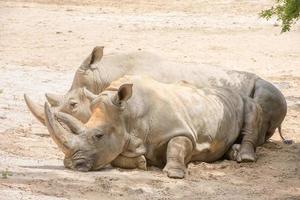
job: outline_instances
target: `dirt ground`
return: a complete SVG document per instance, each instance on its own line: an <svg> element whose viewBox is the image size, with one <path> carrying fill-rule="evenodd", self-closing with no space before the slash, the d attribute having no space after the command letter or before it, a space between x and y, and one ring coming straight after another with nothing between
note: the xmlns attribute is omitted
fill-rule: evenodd
<svg viewBox="0 0 300 200"><path fill-rule="evenodd" d="M214 1L200 0L166 0L162 1L150 0L128 0L124 1L102 0L91 0L82 2L78 0L50 0L12 1L0 0L0 192L0 200L31 199L41 200L86 199L270 199L300 199L300 28L299 24L295 25L290 33L280 34L280 28L274 19L268 22L258 17L258 13L273 4L273 0L218 0ZM137 50L145 50L154 52L167 59L179 62L194 62L204 66L210 65L228 69L235 69L253 72L274 83L285 94L288 104L288 113L283 125L283 132L286 137L295 141L291 146L282 144L277 133L272 137L270 142L258 148L258 159L256 163L240 164L230 161L221 161L214 163L194 163L189 165L187 178L180 180L169 179L159 169L151 168L147 171L114 169L109 168L103 171L82 173L64 169L62 161L63 156L49 137L46 129L29 112L23 100L23 93L30 95L34 100L44 102L44 92L64 93L70 85L75 70L96 45L105 45L105 53L126 52Z"/></svg>

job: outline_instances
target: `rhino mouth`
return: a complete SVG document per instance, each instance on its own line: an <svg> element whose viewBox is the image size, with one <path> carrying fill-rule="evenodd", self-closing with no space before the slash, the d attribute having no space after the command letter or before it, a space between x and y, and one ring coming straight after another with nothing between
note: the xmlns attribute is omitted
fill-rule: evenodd
<svg viewBox="0 0 300 200"><path fill-rule="evenodd" d="M85 172L90 171L92 168L92 166L89 161L84 158L80 158L73 161L74 162L74 166L73 169L78 171Z"/></svg>

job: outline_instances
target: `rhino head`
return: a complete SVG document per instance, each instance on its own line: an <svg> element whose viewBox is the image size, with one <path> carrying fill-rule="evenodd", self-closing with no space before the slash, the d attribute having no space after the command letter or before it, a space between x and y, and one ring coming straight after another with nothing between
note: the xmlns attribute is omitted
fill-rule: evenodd
<svg viewBox="0 0 300 200"><path fill-rule="evenodd" d="M105 91L95 98L91 104L92 116L89 121L85 125L80 121L68 114L60 112L57 112L46 103L44 107L45 117L45 122L51 137L65 155L64 163L65 167L75 170L82 171L98 170L110 163L121 154L126 155L126 153L130 152L132 157L135 157L144 154L145 150L143 146L134 142L130 142L131 137L126 130L126 125L122 119L123 111L126 110L127 100L131 97L132 91L132 84L125 84L120 87L118 91Z"/></svg>
<svg viewBox="0 0 300 200"><path fill-rule="evenodd" d="M48 101L55 110L69 114L80 120L81 122L85 123L88 121L92 114L90 108L91 104L91 100L95 98L96 95L91 92L85 88L78 88L72 90L65 95L64 96L60 96L52 94L46 94L46 96ZM29 109L38 120L45 125L45 119L44 110L43 106L40 105L34 102L25 94L24 97L26 103Z"/></svg>
<svg viewBox="0 0 300 200"><path fill-rule="evenodd" d="M78 69L76 73L70 90L64 95L59 95L50 93L46 93L46 98L52 107L55 107L57 111L65 112L75 117L84 123L86 123L91 116L90 105L91 100L95 95L92 93L98 93L105 89L104 88L108 86L108 83L104 83L99 81L97 69L96 65L100 62L103 56L103 46L98 46L93 49L92 53L88 56ZM24 98L26 103L28 107L33 114L39 121L45 125L45 121L44 110L42 106L33 102L25 93Z"/></svg>

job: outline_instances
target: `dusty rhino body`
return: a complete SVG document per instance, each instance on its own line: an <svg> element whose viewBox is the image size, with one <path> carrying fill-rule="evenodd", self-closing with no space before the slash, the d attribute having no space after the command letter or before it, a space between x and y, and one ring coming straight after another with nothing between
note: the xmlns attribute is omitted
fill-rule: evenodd
<svg viewBox="0 0 300 200"><path fill-rule="evenodd" d="M243 137L238 157L248 160L249 152L254 151L258 134L261 124L261 107L251 99L225 88L213 87L206 87L198 88L187 83L167 84L156 81L152 79L139 76L126 76L114 82L94 99L92 103L95 114L91 117L88 129L78 120L70 115L61 113L53 113L47 105L45 109L46 117L46 124L52 137L65 154L65 166L72 169L84 171L100 169L120 157L137 158L143 154L151 165L162 167L169 177L180 178L184 177L186 166L191 161L213 162L221 158L230 149L241 133ZM97 109L101 110L101 117L97 116ZM62 125L63 123L69 125L66 130Z"/></svg>
<svg viewBox="0 0 300 200"><path fill-rule="evenodd" d="M210 85L228 87L241 94L252 98L260 105L263 111L263 118L262 127L258 143L263 144L266 140L272 136L275 131L281 124L285 117L287 109L285 99L279 90L270 83L260 78L256 75L251 73L230 70L228 71L217 68L211 66L203 67L193 64L181 64L162 60L161 58L151 53L139 52L128 54L116 54L103 56L103 47L96 47L91 54L82 64L76 72L71 88L67 94L63 96L50 94L46 94L47 99L51 105L57 107L58 110L72 115L84 122L87 122L91 114L90 108L90 95L86 95L83 91L82 86L96 94L100 93L114 81L125 75L147 75L158 81L166 83L173 83L181 80L185 80L198 87ZM43 108L35 104L26 96L25 97L28 106L34 115L44 124L44 115Z"/></svg>

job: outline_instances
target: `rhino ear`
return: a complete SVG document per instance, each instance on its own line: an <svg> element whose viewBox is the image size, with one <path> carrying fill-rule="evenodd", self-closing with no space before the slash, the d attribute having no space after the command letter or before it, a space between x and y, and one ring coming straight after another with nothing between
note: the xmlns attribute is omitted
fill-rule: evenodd
<svg viewBox="0 0 300 200"><path fill-rule="evenodd" d="M132 95L132 88L133 84L124 84L122 85L121 85L115 97L114 98L113 103L119 106L124 102L128 100Z"/></svg>
<svg viewBox="0 0 300 200"><path fill-rule="evenodd" d="M133 84L124 84L122 85L121 85L119 89L117 94L118 96L118 100L121 101L127 101L132 95L132 88Z"/></svg>
<svg viewBox="0 0 300 200"><path fill-rule="evenodd" d="M45 95L47 100L50 104L51 106L55 107L59 106L62 101L63 97L63 95L59 95L50 93L46 93Z"/></svg>
<svg viewBox="0 0 300 200"><path fill-rule="evenodd" d="M85 60L80 67L80 69L85 71L86 70L90 68L91 66L92 65L98 62L100 62L103 56L103 52L104 46L98 46L94 47L94 48L92 52L89 56L89 57L85 59Z"/></svg>
<svg viewBox="0 0 300 200"><path fill-rule="evenodd" d="M92 52L92 55L90 63L90 65L96 63L96 62L100 62L103 56L103 52L104 46L98 46L94 47L94 48Z"/></svg>

